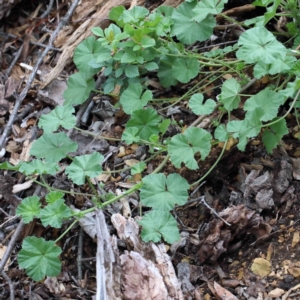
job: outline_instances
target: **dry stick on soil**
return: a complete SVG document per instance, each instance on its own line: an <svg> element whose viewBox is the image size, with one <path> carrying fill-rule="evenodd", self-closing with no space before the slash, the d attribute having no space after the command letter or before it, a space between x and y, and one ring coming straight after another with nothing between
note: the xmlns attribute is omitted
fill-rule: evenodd
<svg viewBox="0 0 300 300"><path fill-rule="evenodd" d="M8 78L10 74L12 70L12 69L15 65L17 62L23 50L24 44L22 44L20 48L15 55L15 56L8 69L6 70L5 74Z"/></svg>
<svg viewBox="0 0 300 300"><path fill-rule="evenodd" d="M1 274L7 282L9 284L10 294L10 300L14 300L15 299L14 294L14 285L13 283L8 276L3 270L1 273Z"/></svg>
<svg viewBox="0 0 300 300"><path fill-rule="evenodd" d="M6 138L10 132L20 106L22 102L26 96L29 90L37 72L39 67L43 61L44 58L50 50L55 39L62 27L66 25L68 21L76 7L79 1L80 0L74 0L74 1L70 8L66 14L61 20L56 29L51 36L48 45L41 55L38 59L35 65L31 74L30 75L25 87L21 93L17 96L13 110L4 130L2 135L0 138L0 150L5 147L6 143Z"/></svg>
<svg viewBox="0 0 300 300"><path fill-rule="evenodd" d="M80 227L78 241L77 261L77 264L78 280L82 280L83 276L82 269L82 259L83 241L83 231L82 227Z"/></svg>
<svg viewBox="0 0 300 300"><path fill-rule="evenodd" d="M50 0L49 3L49 4L46 10L41 16L40 18L44 18L47 17L51 10L54 3L54 0Z"/></svg>
<svg viewBox="0 0 300 300"><path fill-rule="evenodd" d="M96 220L97 242L96 270L97 286L97 290L96 299L116 299L114 287L113 274L113 265L115 262L115 258L114 253L112 247L110 234L109 234L103 211L100 209L96 209Z"/></svg>
<svg viewBox="0 0 300 300"><path fill-rule="evenodd" d="M1 257L0 266L0 272L2 272L6 263L7 262L14 247L17 239L24 226L23 220L22 222L21 220L17 227L10 241L2 258Z"/></svg>
<svg viewBox="0 0 300 300"><path fill-rule="evenodd" d="M22 38L10 33L5 33L1 31L0 32L0 36L9 37L16 39L21 42L25 42L24 41ZM37 42L29 41L30 44L38 46L45 48L49 47L48 46L44 44ZM50 47L50 50L55 51L61 52L61 50L57 48L53 47Z"/></svg>

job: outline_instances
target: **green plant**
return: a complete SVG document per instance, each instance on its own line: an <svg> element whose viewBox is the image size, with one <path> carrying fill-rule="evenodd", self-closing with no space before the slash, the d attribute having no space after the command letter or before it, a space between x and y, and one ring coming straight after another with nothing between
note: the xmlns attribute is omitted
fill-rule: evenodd
<svg viewBox="0 0 300 300"><path fill-rule="evenodd" d="M142 227L141 237L145 241L159 242L162 238L170 244L179 239L179 232L176 221L170 211L177 205L184 205L188 199L190 186L199 184L211 171L224 153L227 141L232 137L238 140L237 148L244 151L249 139L262 135L262 140L269 154L279 144L282 137L289 132L284 118L294 107L299 108L298 96L300 67L294 54L258 21L256 27L246 30L240 37L237 45L209 52L199 53L186 46L210 38L216 24L214 14L220 14L227 0L187 0L176 8L160 7L151 13L144 7L135 7L130 10L120 7L113 8L108 17L117 24L111 24L107 29L94 28L92 36L83 41L76 49L74 59L78 72L70 76L67 89L64 94L65 102L63 107L57 107L50 113L41 117L38 124L45 132L33 145L30 153L37 159L14 166L6 163L0 164L0 169L17 170L49 190L45 206L37 196L25 198L16 211L26 224L34 218L39 218L44 226L60 228L65 220L74 219L66 231L55 242L31 237L25 238L18 259L19 263L34 280L41 280L45 275L54 276L59 273L60 263L57 257L62 250L54 244L85 214L96 209L102 209L123 197L139 190L141 203L151 209L139 222ZM67 154L77 150L77 145L60 129L70 129L75 126L74 105L83 104L94 89L94 77L101 69L107 78L98 92L120 98L118 104L130 116L121 139L128 144L136 143L147 145L153 156L163 155L164 159L153 172L120 196L109 195L99 196L90 179L103 173L101 165L104 157L98 153L71 157ZM78 185L89 184L93 194L85 196L92 197L95 207L79 212L72 211L64 202L64 192L49 187L44 178L44 174L54 175L60 169L59 163L63 158L73 161L64 171L69 180ZM155 108L158 102L164 110L181 102L186 100L192 112L200 118L215 111L220 113L212 134L194 125L171 137L165 135L171 122L168 118L164 119ZM196 182L190 183L178 174L165 175L159 172L169 160L177 168L184 166L192 170L198 169L199 162L208 156L212 147L221 141L225 144L220 156L210 170ZM179 98L167 99L153 99L153 95L148 86L148 73L158 78L163 87L189 82L198 76L198 82ZM241 83L245 85L251 80L244 73L251 74L251 67L256 80L267 74L274 85L266 88L254 95L243 95ZM213 85L217 88L224 73L230 73L232 78L223 82L218 99L206 99L205 94L207 87ZM264 15L265 21L275 17L277 8L281 2L274 1L274 6ZM278 116L279 107L285 104L289 98L294 98L284 116ZM132 167L132 175L142 172L147 165L144 161ZM237 120L231 118L236 108L243 111L244 118ZM112 94L116 86L120 87L120 95ZM266 6L272 1L256 1ZM241 96L246 97L247 101L241 102ZM210 73L207 68L214 68ZM40 182L36 179L39 174Z"/></svg>

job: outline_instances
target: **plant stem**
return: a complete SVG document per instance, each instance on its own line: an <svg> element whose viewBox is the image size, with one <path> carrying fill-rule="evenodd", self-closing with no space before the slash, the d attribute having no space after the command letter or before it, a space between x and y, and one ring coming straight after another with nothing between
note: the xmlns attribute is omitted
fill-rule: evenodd
<svg viewBox="0 0 300 300"><path fill-rule="evenodd" d="M78 222L77 218L76 220L74 220L71 224L54 242L56 243L69 232L74 225Z"/></svg>
<svg viewBox="0 0 300 300"><path fill-rule="evenodd" d="M283 119L285 119L288 114L290 113L294 106L300 94L300 89L299 89L295 97L294 98L294 99L288 110L283 116L272 122L266 124L260 127L264 128L262 127L268 127L275 124Z"/></svg>
<svg viewBox="0 0 300 300"><path fill-rule="evenodd" d="M228 138L225 142L221 152L218 158L208 171L197 181L190 185L191 187L197 185L207 177L219 162L223 155L225 151L228 141Z"/></svg>

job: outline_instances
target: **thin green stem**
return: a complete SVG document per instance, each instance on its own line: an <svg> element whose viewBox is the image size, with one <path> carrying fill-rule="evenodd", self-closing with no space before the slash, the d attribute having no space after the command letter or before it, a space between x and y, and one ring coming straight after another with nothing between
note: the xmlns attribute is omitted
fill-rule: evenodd
<svg viewBox="0 0 300 300"><path fill-rule="evenodd" d="M94 211L97 208L98 208L102 209L111 204L115 202L128 195L129 195L139 189L142 185L141 181L140 183L135 184L134 186L120 195L115 197L101 204L99 204L99 207L94 207L88 209L80 212L77 216L83 215L90 212Z"/></svg>
<svg viewBox="0 0 300 300"><path fill-rule="evenodd" d="M190 185L191 187L197 185L205 179L211 172L219 162L223 155L225 151L228 141L228 138L225 142L221 152L218 158L208 171L197 181Z"/></svg>
<svg viewBox="0 0 300 300"><path fill-rule="evenodd" d="M78 222L77 218L76 220L74 220L71 224L54 242L56 243L69 232L74 225Z"/></svg>
<svg viewBox="0 0 300 300"><path fill-rule="evenodd" d="M98 199L96 200L100 202L101 198L99 196L97 191L91 181L89 177L87 176L86 175L86 179L88 183L94 194L94 196Z"/></svg>
<svg viewBox="0 0 300 300"><path fill-rule="evenodd" d="M289 113L290 113L294 106L300 94L300 89L299 89L293 101L288 110L283 116L272 122L266 124L262 126L263 127L261 128L268 127L277 123L281 121L281 120L286 118Z"/></svg>
<svg viewBox="0 0 300 300"><path fill-rule="evenodd" d="M165 165L170 157L169 153L168 155L166 155L164 159L158 166L151 174L156 174L162 170L162 169Z"/></svg>

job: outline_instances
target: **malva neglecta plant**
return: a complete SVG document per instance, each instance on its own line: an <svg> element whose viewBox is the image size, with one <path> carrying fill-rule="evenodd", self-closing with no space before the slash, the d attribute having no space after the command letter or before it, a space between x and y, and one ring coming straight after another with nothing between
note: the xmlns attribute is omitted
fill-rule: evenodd
<svg viewBox="0 0 300 300"><path fill-rule="evenodd" d="M162 6L150 13L146 8L137 6L128 11L123 7L117 7L111 10L109 17L113 23L107 29L93 28L93 35L82 42L75 50L74 59L78 72L69 77L67 89L64 93L65 103L40 118L39 125L45 133L33 143L30 154L36 159L14 166L3 162L0 169L17 170L49 190L43 206L39 197L35 196L24 198L15 213L27 223L38 217L44 226L60 228L65 220L73 219L69 229L85 214L96 209L102 209L121 198L139 190L141 204L152 209L138 222L142 226L141 237L146 242L158 242L162 239L171 244L180 238L176 220L170 212L176 206L187 203L190 188L200 183L216 165L223 154L229 139L235 139L239 150L244 151L249 140L260 135L267 150L270 154L288 131L285 118L292 110L300 106L298 99L300 65L297 59L298 51L289 48L277 39L275 35L264 27L270 19L277 17L276 12L279 5L293 2L267 1L256 1L257 5L267 7L267 13L260 18L248 20L247 29L241 34L236 45L200 53L188 45L209 40L216 24L215 15L221 14L226 0L187 0L176 8ZM165 158L156 169L120 196L99 196L90 179L101 174L104 157L98 153L71 157L67 154L76 151L78 144L68 137L64 131L74 128L76 122L74 106L83 104L94 89L96 76L101 70L106 79L98 93L119 98L118 105L130 116L122 136L122 141L129 145L133 143L146 145L154 157L160 155ZM46 241L42 238L26 237L18 256L18 264L35 280L40 280L47 276L59 275L61 264L58 257L62 250L56 244L66 231L55 241ZM95 207L76 213L64 203L64 194L69 192L51 188L44 179L44 175L55 175L60 169L59 162L65 158L72 161L64 171L70 181L79 186L87 183L95 194L86 196L91 197ZM200 117L218 111L220 118L214 122L215 126L210 132L194 125L171 137L165 135L172 120L161 116L155 108L157 104L166 109L185 101L193 113ZM168 160L177 168L184 166L191 170L197 170L199 159L203 160L209 155L212 146L222 141L224 145L221 154L209 171L196 182L190 184L179 174L166 175L160 172ZM179 98L163 99L154 99L152 91L148 87L148 74L158 78L162 87L167 88L181 83L186 84L201 74L197 83ZM253 95L246 95L241 92L254 80L267 76L273 85L265 88ZM208 86L217 86L225 74L231 74L231 78L223 82L218 99L207 99L204 93ZM292 45L299 36L298 24L289 27L290 41L286 45ZM132 166L131 174L142 173L146 166L146 161ZM232 119L232 111L238 108L244 111L243 119ZM283 116L278 115L279 108L284 105L289 107ZM117 96L113 93L117 86L120 92ZM288 16L294 18L291 12L296 12L293 7ZM277 3L270 7L270 2ZM208 72L209 67L215 71ZM242 103L241 96L246 100Z"/></svg>

